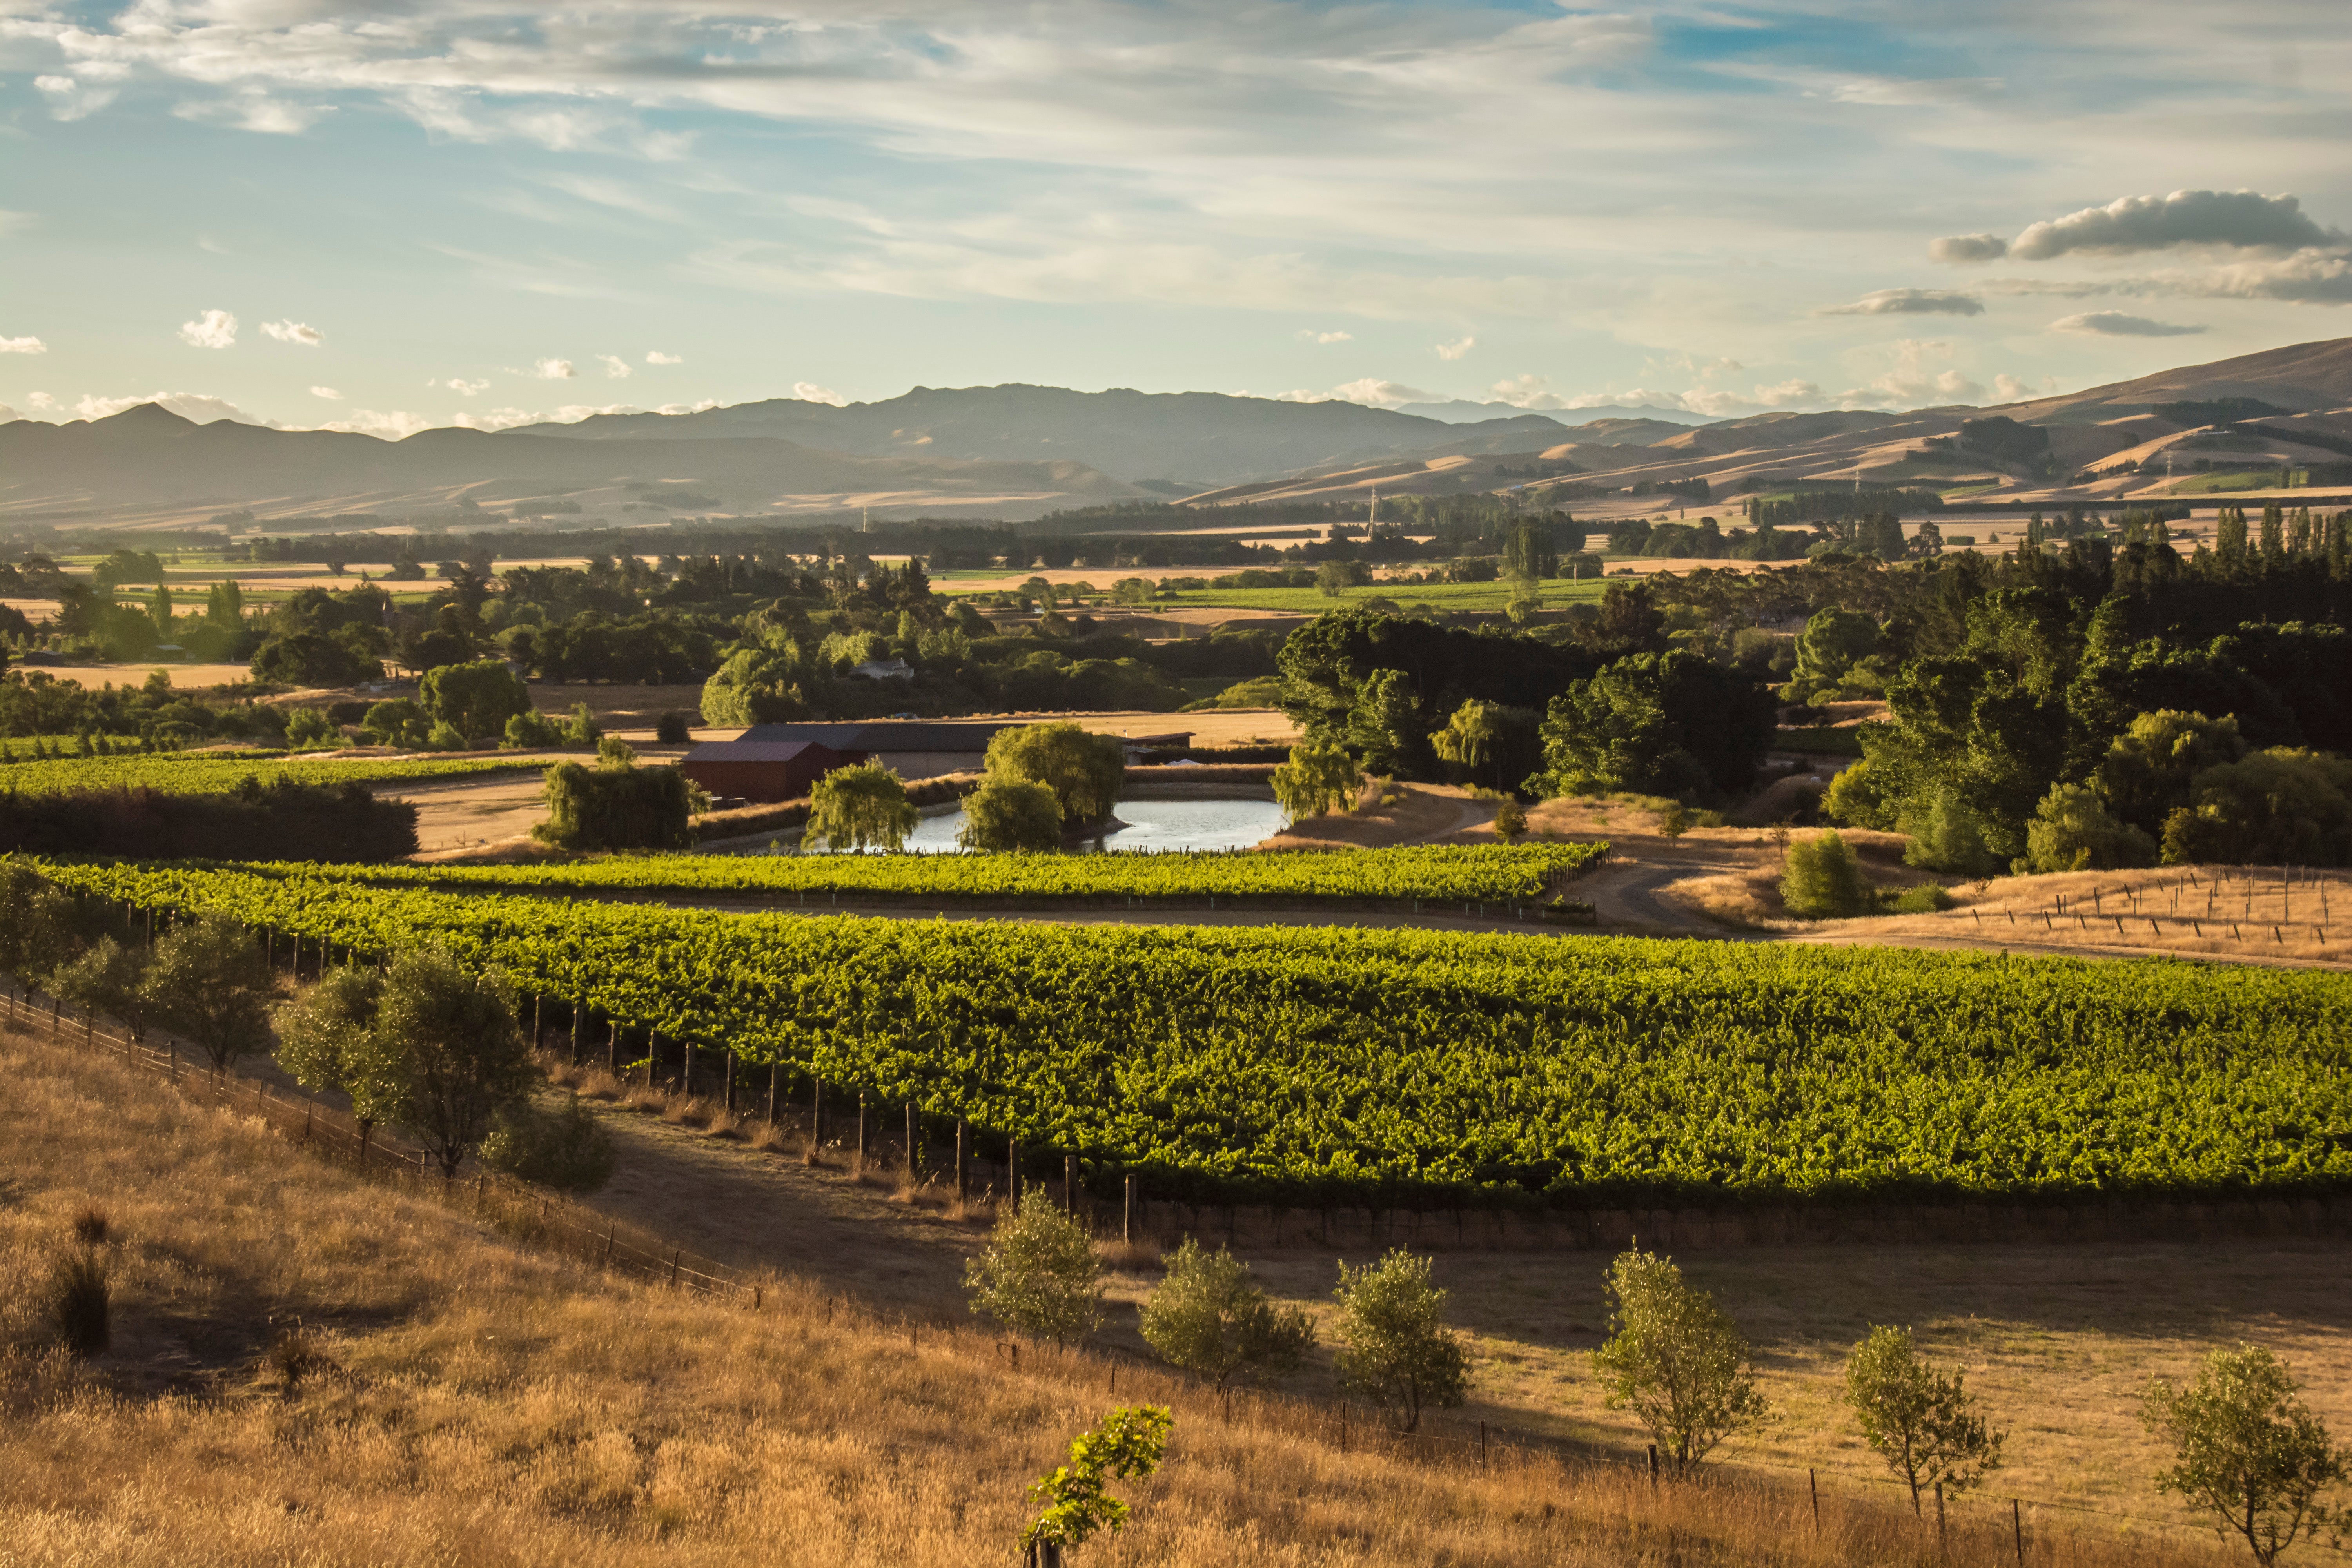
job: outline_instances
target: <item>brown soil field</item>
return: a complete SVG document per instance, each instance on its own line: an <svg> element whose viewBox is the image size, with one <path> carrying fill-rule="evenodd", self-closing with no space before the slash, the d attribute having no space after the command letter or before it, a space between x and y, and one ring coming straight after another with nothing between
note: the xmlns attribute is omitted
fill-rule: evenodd
<svg viewBox="0 0 2352 1568"><path fill-rule="evenodd" d="M1832 1483L1817 1521L1794 1478L1721 1467L1702 1483L1651 1487L1631 1467L1378 1438L1359 1412L1349 1444L1325 1410L1216 1397L1150 1368L937 1324L916 1333L887 1300L846 1300L822 1272L837 1247L785 1259L751 1306L625 1279L514 1244L429 1186L375 1186L292 1150L276 1134L119 1061L11 1032L0 1038L0 1127L12 1156L0 1229L0 1512L10 1561L30 1564L258 1564L714 1565L793 1560L945 1568L1012 1560L1025 1486L1119 1397L1165 1402L1177 1418L1167 1463L1154 1479L1115 1487L1136 1506L1129 1531L1091 1544L1081 1561L1106 1568L1228 1564L1599 1568L1602 1564L1995 1564L2010 1558L2003 1510L1961 1504L1945 1550L1875 1488ZM2220 1563L2201 1542L2048 1506L2027 1516L2042 1560L2085 1568ZM53 1349L37 1305L52 1268L77 1249L95 1254L110 1279L111 1346L86 1363ZM698 1186L675 1194L667 1220L708 1205ZM103 1240L76 1241L76 1215L102 1212ZM766 1195L800 1202L821 1173Z"/></svg>

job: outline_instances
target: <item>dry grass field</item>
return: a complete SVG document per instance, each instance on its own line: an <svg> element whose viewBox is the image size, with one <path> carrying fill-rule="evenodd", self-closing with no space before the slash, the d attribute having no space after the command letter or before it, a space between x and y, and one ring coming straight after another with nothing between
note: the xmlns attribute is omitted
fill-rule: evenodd
<svg viewBox="0 0 2352 1568"><path fill-rule="evenodd" d="M807 1279L779 1276L756 1310L620 1280L511 1245L457 1207L372 1186L303 1157L250 1121L191 1101L113 1060L11 1034L0 1039L0 1130L11 1152L0 1221L0 1560L14 1564L578 1565L885 1563L929 1568L1013 1562L1025 1486L1113 1402L1112 1362L893 1321L859 1312ZM1124 1488L1138 1506L1130 1531L1085 1549L1087 1565L1359 1564L1991 1564L2011 1560L2007 1520L1963 1514L1947 1552L1906 1515L1832 1492L1816 1527L1801 1488L1717 1479L1654 1489L1626 1467L1399 1451L1355 1425L1349 1445L1321 1414L1236 1402L1231 1420L1206 1394L1130 1366L1118 1398L1164 1397L1177 1412L1176 1438L1160 1477ZM53 1347L39 1311L45 1281L61 1256L87 1247L111 1276L113 1345L88 1363ZM2225 1562L2200 1542L2093 1540L2037 1514L2029 1523L2035 1562L2093 1567ZM103 1241L76 1240L76 1217L103 1212Z"/></svg>

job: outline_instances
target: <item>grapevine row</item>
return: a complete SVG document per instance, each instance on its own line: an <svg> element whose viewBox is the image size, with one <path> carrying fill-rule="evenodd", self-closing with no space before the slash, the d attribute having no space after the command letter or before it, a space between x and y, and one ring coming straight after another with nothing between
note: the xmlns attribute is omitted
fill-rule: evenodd
<svg viewBox="0 0 2352 1568"><path fill-rule="evenodd" d="M47 873L69 887L165 910L208 911L372 952L438 941L467 962L503 966L525 992L580 1003L627 1026L919 1107L1142 1177L1158 1194L1295 1205L1457 1199L1591 1205L1899 1198L1906 1201L2311 1194L2352 1184L2352 976L2263 969L2012 958L1899 950L1268 928L1056 927L747 915L401 889L226 868L51 865Z"/></svg>

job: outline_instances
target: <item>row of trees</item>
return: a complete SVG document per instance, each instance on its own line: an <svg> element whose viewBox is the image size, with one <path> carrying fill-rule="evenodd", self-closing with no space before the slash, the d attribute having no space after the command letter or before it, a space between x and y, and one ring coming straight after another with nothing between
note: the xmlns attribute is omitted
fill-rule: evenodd
<svg viewBox="0 0 2352 1568"><path fill-rule="evenodd" d="M2288 1369L2261 1346L2214 1350L2188 1385L2155 1379L2141 1394L2140 1420L2175 1456L2155 1484L2244 1539L2258 1564L2271 1564L2295 1542L2352 1526L2352 1510L2330 1506L2326 1495L2352 1476L2352 1447L2339 1447L2301 1398ZM1691 1473L1732 1436L1762 1425L1773 1414L1759 1385L1753 1346L1713 1296L1690 1285L1675 1262L1636 1246L1613 1259L1604 1279L1612 1305L1608 1337L1590 1360L1608 1408L1630 1412L1652 1437L1660 1465L1677 1475ZM1446 1321L1447 1292L1433 1282L1433 1259L1398 1247L1370 1265L1339 1265L1330 1321L1338 1390L1389 1412L1402 1431L1416 1431L1426 1409L1463 1405L1473 1382L1469 1345ZM1909 1327L1876 1325L1847 1354L1841 1393L1864 1438L1921 1510L1923 1493L1957 1496L1980 1487L2000 1467L2007 1435L1994 1427L1959 1370L1923 1356ZM1161 1359L1216 1387L1285 1380L1303 1370L1321 1334L1305 1309L1274 1303L1227 1249L1210 1252L1189 1236L1163 1259L1164 1277L1140 1308L1139 1332ZM1104 1322L1103 1267L1085 1226L1034 1188L999 1220L987 1247L969 1263L966 1282L971 1309L1007 1328L1067 1344L1091 1336Z"/></svg>
<svg viewBox="0 0 2352 1568"><path fill-rule="evenodd" d="M1111 815L1125 772L1125 752L1118 737L1089 733L1073 722L1010 726L991 738L980 786L962 799L966 822L958 840L966 849L1045 852L1060 848L1066 836L1102 826ZM813 787L804 840L831 851L900 850L920 817L900 777L877 762L834 769Z"/></svg>

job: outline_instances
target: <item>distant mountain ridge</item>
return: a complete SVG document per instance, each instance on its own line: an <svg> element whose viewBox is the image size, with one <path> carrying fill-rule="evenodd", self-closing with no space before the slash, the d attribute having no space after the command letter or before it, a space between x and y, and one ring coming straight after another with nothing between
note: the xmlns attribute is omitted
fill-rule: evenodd
<svg viewBox="0 0 2352 1568"><path fill-rule="evenodd" d="M1454 423L1504 417L1519 413L1539 413L1571 428L1603 420L1649 420L1684 426L1702 426L1717 422L1712 416L1650 405L1603 405L1534 411L1502 402L1477 402L1458 399L1443 402L1403 404L1394 411Z"/></svg>
<svg viewBox="0 0 2352 1568"><path fill-rule="evenodd" d="M1205 486L1231 484L1513 432L1527 445L1559 440L1565 427L1552 417L1519 410L1470 423L1446 422L1342 401L1297 402L1208 393L1149 394L1125 388L1091 393L1020 384L948 389L919 387L890 400L837 405L779 398L688 414L599 415L572 424L525 426L519 434L595 441L761 437L856 455L1014 460L1051 458L1075 461L1129 482L1181 479Z"/></svg>

